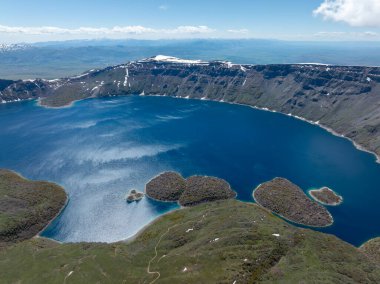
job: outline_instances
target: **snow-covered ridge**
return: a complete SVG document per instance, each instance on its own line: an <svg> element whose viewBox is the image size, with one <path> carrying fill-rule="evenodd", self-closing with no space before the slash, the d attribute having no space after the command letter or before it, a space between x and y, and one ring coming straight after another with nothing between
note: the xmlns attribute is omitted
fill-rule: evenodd
<svg viewBox="0 0 380 284"><path fill-rule="evenodd" d="M158 55L156 56L141 60L140 62L164 62L173 63L192 64L207 64L209 63L204 61L198 60L194 60L182 59L175 57L162 55Z"/></svg>
<svg viewBox="0 0 380 284"><path fill-rule="evenodd" d="M304 63L295 63L295 65L309 65L324 66L331 66L331 64L322 63L314 62L306 62Z"/></svg>

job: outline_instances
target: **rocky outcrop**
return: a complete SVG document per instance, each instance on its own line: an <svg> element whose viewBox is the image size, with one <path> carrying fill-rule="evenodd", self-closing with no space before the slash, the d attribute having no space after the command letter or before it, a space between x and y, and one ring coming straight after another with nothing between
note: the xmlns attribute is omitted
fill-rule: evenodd
<svg viewBox="0 0 380 284"><path fill-rule="evenodd" d="M126 196L126 200L128 203L140 201L144 196L144 193L138 191L134 189L132 189Z"/></svg>
<svg viewBox="0 0 380 284"><path fill-rule="evenodd" d="M307 64L269 65L235 65L228 62L206 62L173 60L156 57L150 59L132 62L99 70L92 70L78 76L63 79L51 80L15 81L1 90L0 101L11 101L32 98L41 98L41 105L57 107L69 104L73 101L90 97L136 94L173 96L178 97L204 99L244 104L298 116L332 129L337 133L353 140L361 146L380 155L380 107L380 67L370 67L331 66Z"/></svg>

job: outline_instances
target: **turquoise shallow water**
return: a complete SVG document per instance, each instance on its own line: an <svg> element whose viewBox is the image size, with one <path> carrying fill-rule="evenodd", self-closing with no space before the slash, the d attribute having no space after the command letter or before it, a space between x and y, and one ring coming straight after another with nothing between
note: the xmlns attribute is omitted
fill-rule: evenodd
<svg viewBox="0 0 380 284"><path fill-rule="evenodd" d="M380 236L380 165L376 163L373 155L357 150L348 140L334 136L318 127L284 115L256 110L248 107L214 102L175 99L164 97L147 97L132 96L124 97L85 100L78 102L71 108L49 109L38 107L33 101L0 105L0 167L12 169L29 178L51 180L64 186L70 197L68 205L59 217L44 231L42 235L66 242L87 241L117 241L131 236L148 223L164 212L177 208L175 204L155 202L146 198L138 203L127 204L123 197L132 188L143 190L146 182L161 171L174 170L181 172L185 177L195 174L213 175L226 179L237 192L240 200L253 202L251 192L257 185L278 176L286 177L306 190L313 187L329 186L344 197L344 203L337 207L328 207L335 220L334 225L319 231L331 233L357 246L371 237Z"/></svg>

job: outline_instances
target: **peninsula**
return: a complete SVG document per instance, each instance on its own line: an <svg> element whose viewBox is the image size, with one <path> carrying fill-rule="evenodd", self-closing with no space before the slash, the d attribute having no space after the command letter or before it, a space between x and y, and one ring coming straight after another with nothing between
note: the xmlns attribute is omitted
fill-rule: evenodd
<svg viewBox="0 0 380 284"><path fill-rule="evenodd" d="M32 237L41 231L60 211L66 203L66 195L64 189L53 183L41 181L30 181L13 172L8 170L0 169L0 247L4 246L10 243L19 242Z"/></svg>
<svg viewBox="0 0 380 284"><path fill-rule="evenodd" d="M137 283L167 282L174 283L275 283L279 282L292 283L300 283L312 275L315 282L322 283L330 282L351 283L380 283L379 253L377 240L370 241L359 249L333 236L308 229L298 228L286 222L255 204L230 199L208 202L174 211L159 218L145 228L133 239L127 242L107 243L73 243L61 244L45 238L32 238L33 234L29 226L17 226L17 237L9 237L0 250L1 283L39 283L43 282L76 283L90 282ZM11 218L16 222L13 208L2 206L8 202L17 203L17 210L24 216L35 216L37 206L39 216L46 216L40 221L41 227L53 217L64 205L65 195L63 189L50 183L26 180L9 171L1 171L0 178L1 202L1 221ZM206 179L192 178L192 185L205 183ZM216 185L221 181L214 180Z"/></svg>
<svg viewBox="0 0 380 284"><path fill-rule="evenodd" d="M254 190L253 195L256 202L260 205L292 222L308 226L322 227L331 225L333 222L333 218L326 208L309 198L298 186L283 178L276 178L271 181L263 183Z"/></svg>

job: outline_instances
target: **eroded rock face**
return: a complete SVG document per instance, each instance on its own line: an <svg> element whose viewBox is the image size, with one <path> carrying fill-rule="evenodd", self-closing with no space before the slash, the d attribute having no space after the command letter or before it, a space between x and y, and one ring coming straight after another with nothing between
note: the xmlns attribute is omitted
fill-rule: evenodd
<svg viewBox="0 0 380 284"><path fill-rule="evenodd" d="M276 178L271 181L262 184L254 190L253 195L254 198L257 203L275 213L280 215L290 221L304 225L311 226L322 227L330 225L333 223L333 219L326 208L309 198L298 186L283 178Z"/></svg>
<svg viewBox="0 0 380 284"><path fill-rule="evenodd" d="M184 178L179 174L175 172L166 172L161 174L149 181L146 185L146 194L151 198L162 201L166 201L173 202L178 201L181 195L184 191L186 187L186 182Z"/></svg>
<svg viewBox="0 0 380 284"><path fill-rule="evenodd" d="M180 205L185 206L191 206L206 202L210 202L220 200L228 199L236 197L236 192L233 191L230 186L225 180L218 178L214 177L202 176L192 176L186 179L186 189L183 193L179 199Z"/></svg>

